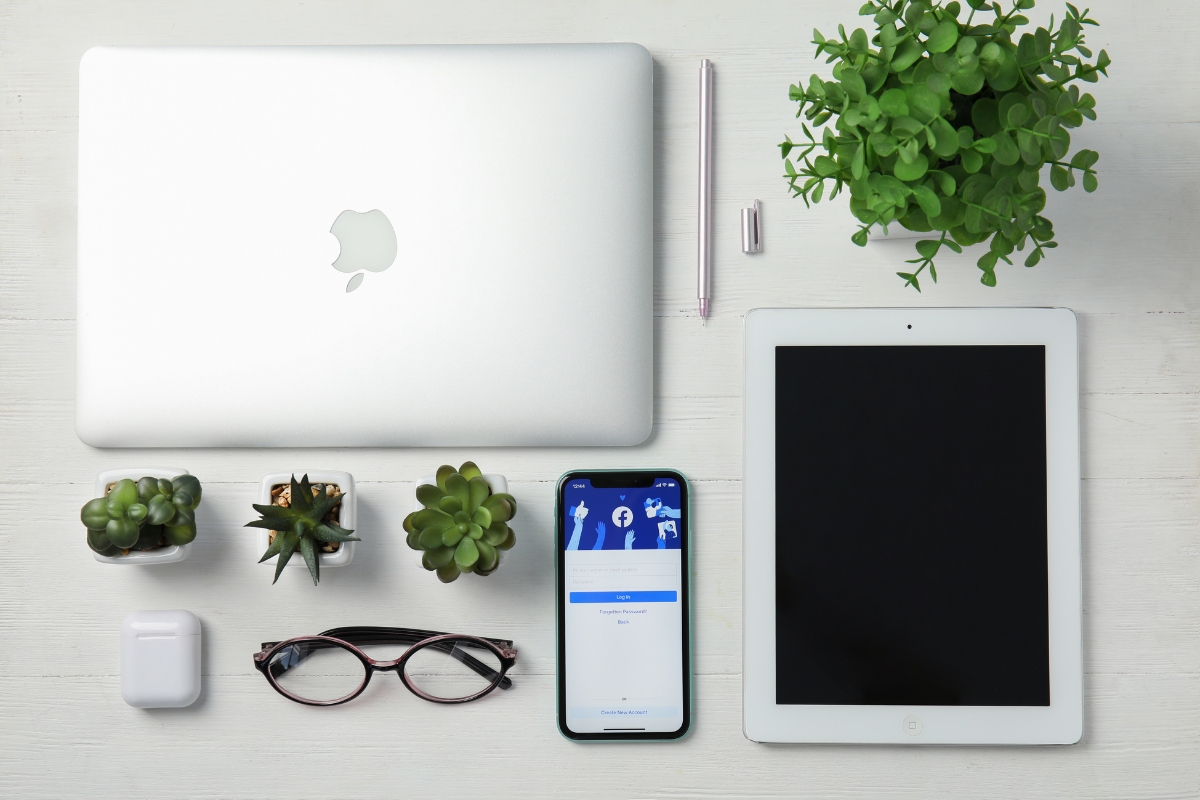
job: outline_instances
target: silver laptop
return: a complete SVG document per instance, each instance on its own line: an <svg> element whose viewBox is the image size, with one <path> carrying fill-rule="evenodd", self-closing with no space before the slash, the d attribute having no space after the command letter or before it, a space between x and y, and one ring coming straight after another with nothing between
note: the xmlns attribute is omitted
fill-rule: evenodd
<svg viewBox="0 0 1200 800"><path fill-rule="evenodd" d="M631 445L646 439L652 425L653 279L652 59L644 48L631 44L368 47L95 48L81 62L80 101L76 427L82 441L97 447Z"/></svg>

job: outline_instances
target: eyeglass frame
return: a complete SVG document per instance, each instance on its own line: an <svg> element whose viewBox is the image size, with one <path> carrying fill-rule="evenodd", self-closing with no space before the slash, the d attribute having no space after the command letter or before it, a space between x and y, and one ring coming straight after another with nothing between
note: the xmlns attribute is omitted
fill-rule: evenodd
<svg viewBox="0 0 1200 800"><path fill-rule="evenodd" d="M278 642L263 642L260 651L253 656L255 668L264 675L274 689L289 700L310 706L332 706L346 703L363 693L375 672L394 671L409 690L422 699L439 704L460 704L476 700L490 693L498 687L507 690L513 685L506 673L515 665L518 652L512 641L415 629L366 626L353 626L330 629L316 635L296 637ZM303 642L314 643L324 642L326 647L340 647L357 657L364 667L364 676L361 684L355 691L341 698L319 701L300 697L281 687L271 669L271 658L285 648ZM492 651L500 659L501 667L499 672L463 651L456 656L452 647L447 653L478 674L491 680L491 684L479 692L460 698L441 698L428 694L410 682L404 668L410 658L418 651L441 642L462 640L474 643ZM398 659L384 661L372 659L355 644L361 645L406 644L411 645ZM312 653L299 656L303 659Z"/></svg>

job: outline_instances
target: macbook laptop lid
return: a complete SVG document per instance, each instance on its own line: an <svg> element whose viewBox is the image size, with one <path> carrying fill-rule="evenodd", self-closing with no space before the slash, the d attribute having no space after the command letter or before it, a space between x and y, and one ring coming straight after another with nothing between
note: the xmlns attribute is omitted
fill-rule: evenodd
<svg viewBox="0 0 1200 800"><path fill-rule="evenodd" d="M80 116L76 429L82 441L94 446L352 446L631 445L646 439L652 424L653 278L652 60L644 48L631 44L365 47L95 48L83 56L80 79Z"/></svg>

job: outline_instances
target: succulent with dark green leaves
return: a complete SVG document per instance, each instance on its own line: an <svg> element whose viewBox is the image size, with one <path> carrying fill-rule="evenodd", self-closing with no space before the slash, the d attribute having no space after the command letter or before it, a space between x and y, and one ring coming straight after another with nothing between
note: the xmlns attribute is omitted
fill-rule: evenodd
<svg viewBox="0 0 1200 800"><path fill-rule="evenodd" d="M104 497L91 499L81 509L81 519L88 531L87 540L91 550L105 556L115 556L131 550L148 550L165 545L187 545L196 537L195 511L200 502L202 493L200 482L192 475L184 474L169 480L144 477L135 483L132 479L121 479L110 487Z"/></svg>
<svg viewBox="0 0 1200 800"><path fill-rule="evenodd" d="M445 464L436 471L436 485L420 485L415 495L424 508L408 515L403 522L411 549L423 551L422 564L427 570L435 571L442 582L452 582L464 571L488 576L498 568L502 551L510 549L515 543L515 534L506 523L516 515L516 501L510 494L494 493L476 465L468 461L457 470Z"/></svg>
<svg viewBox="0 0 1200 800"><path fill-rule="evenodd" d="M262 517L245 525L277 532L259 563L278 554L274 583L296 551L300 552L311 573L315 586L319 581L319 543L339 543L361 540L351 535L354 531L343 528L328 518L334 506L345 498L342 494L332 494L328 485L315 495L306 473L299 482L291 475L289 506L253 504L254 508Z"/></svg>

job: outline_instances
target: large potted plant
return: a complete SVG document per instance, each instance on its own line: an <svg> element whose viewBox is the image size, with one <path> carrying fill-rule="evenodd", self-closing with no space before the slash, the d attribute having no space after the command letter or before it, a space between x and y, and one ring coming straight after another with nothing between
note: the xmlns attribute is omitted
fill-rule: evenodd
<svg viewBox="0 0 1200 800"><path fill-rule="evenodd" d="M187 558L196 535L195 511L201 500L202 492L199 480L182 469L129 469L104 471L97 478L94 498L83 506L80 517L87 531L87 542L96 560L106 564L135 565L174 563Z"/></svg>
<svg viewBox="0 0 1200 800"><path fill-rule="evenodd" d="M935 258L944 247L961 254L963 247L988 241L990 247L977 261L983 285L995 286L997 262L1012 264L1012 252L1029 249L1024 265L1032 268L1056 245L1051 221L1042 215L1046 202L1041 175L1048 168L1051 185L1060 192L1080 181L1086 193L1097 189L1097 152L1083 148L1070 155L1070 130L1095 117L1095 99L1079 87L1105 74L1111 60L1103 49L1095 58L1085 43L1084 27L1098 24L1070 3L1059 23L1018 34L1036 0L1016 0L1007 11L991 0L941 3L924 0L871 0L858 13L872 17L877 30L873 38L860 28L831 39L814 30L815 55L827 54L833 66L833 81L812 75L806 87L790 86L790 97L813 127L834 122L817 135L802 124L805 141L793 142L789 136L780 146L790 190L808 204L850 190L849 208L860 224L851 241L864 246L873 230L895 225L933 235L916 243L915 267L896 273L919 292L922 271L936 282Z"/></svg>
<svg viewBox="0 0 1200 800"><path fill-rule="evenodd" d="M289 563L307 565L315 586L319 583L321 569L349 565L353 559L355 542L361 539L352 535L356 526L357 497L353 477L350 473L334 471L308 471L298 481L294 473L279 473L266 475L261 483L260 503L252 505L261 517L246 524L258 530L258 544L265 551L259 563L275 564L274 584ZM292 556L299 553L302 560L293 561Z"/></svg>

